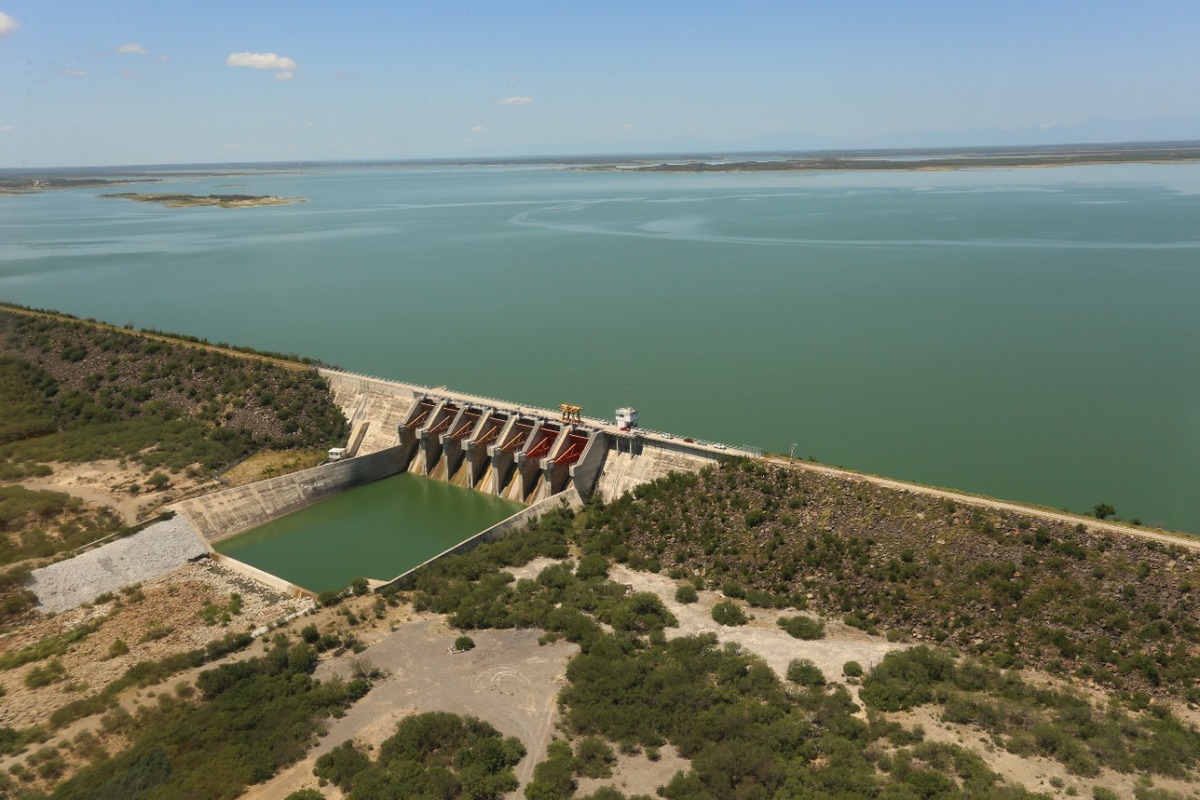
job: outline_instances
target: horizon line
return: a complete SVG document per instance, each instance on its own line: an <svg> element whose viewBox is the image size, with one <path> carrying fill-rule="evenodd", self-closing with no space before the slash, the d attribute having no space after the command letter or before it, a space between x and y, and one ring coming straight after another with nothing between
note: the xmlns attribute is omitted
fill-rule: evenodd
<svg viewBox="0 0 1200 800"><path fill-rule="evenodd" d="M355 166L386 165L451 165L599 163L622 163L652 159L726 159L734 157L771 156L855 156L892 154L899 155L932 155L982 153L993 155L1005 153L1061 152L1084 149L1095 152L1111 152L1117 149L1161 149L1173 146L1200 146L1200 139L1167 139L1163 140L1133 140L1060 144L970 145L915 147L776 149L752 150L722 149L617 153L583 153L560 155L535 155L385 158L310 159L251 161L167 162L143 164L105 164L62 166L0 167L0 174L77 171L140 171L188 168L227 168L266 167L292 169L328 165Z"/></svg>

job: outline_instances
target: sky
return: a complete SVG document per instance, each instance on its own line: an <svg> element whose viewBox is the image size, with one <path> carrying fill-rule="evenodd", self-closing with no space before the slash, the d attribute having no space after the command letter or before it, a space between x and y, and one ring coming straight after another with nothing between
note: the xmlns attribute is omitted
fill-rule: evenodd
<svg viewBox="0 0 1200 800"><path fill-rule="evenodd" d="M189 163L581 155L1200 139L1200 3L1195 0L990 0L887 0L695 2L606 0L601 2L494 0L425 2L222 0L193 3L146 0L0 0L0 168Z"/></svg>

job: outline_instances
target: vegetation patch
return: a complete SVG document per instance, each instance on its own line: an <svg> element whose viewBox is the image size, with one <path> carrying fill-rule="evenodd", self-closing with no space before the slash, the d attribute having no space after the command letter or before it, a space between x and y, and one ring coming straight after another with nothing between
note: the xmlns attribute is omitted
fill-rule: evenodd
<svg viewBox="0 0 1200 800"><path fill-rule="evenodd" d="M1040 756L1060 761L1074 775L1095 776L1103 766L1120 772L1185 778L1200 764L1200 732L1178 720L1165 705L1147 704L1144 710L1132 713L1115 700L1098 706L1077 691L1030 685L1016 671L1004 670L969 658L959 663L949 654L923 646L889 653L864 679L859 696L868 707L881 711L898 711L932 703L941 707L943 721L980 728L1010 752L1024 756Z"/></svg>
<svg viewBox="0 0 1200 800"><path fill-rule="evenodd" d="M464 717L442 712L430 712L406 718L397 725L395 733L380 744L375 758L349 740L318 759L314 774L339 787L350 800L371 800L388 797L433 797L449 800L495 800L518 787L513 768L525 754L525 748L516 737L503 737L492 725L473 717Z"/></svg>
<svg viewBox="0 0 1200 800"><path fill-rule="evenodd" d="M89 766L57 786L50 796L56 800L149 797L235 798L249 785L266 779L302 756L316 732L319 720L347 706L369 689L365 681L315 681L311 676L317 658L307 643L288 644L285 637L277 639L267 655L202 672L197 682L201 696L195 701L162 695L159 704L134 717L116 710L106 717L106 727L131 737L132 744L117 755Z"/></svg>
<svg viewBox="0 0 1200 800"><path fill-rule="evenodd" d="M750 597L755 590L872 633L885 632L893 640L938 643L983 657L1002 667L1028 666L1092 681L1111 691L1179 697L1200 703L1200 609L1197 604L1200 570L1199 554L1183 547L1005 512L969 507L851 479L735 459L697 474L675 474L638 488L633 495L588 508L579 537L584 550L603 553L638 570L653 561L671 565L672 574L700 576L710 585ZM760 508L765 518L749 528L737 514Z"/></svg>

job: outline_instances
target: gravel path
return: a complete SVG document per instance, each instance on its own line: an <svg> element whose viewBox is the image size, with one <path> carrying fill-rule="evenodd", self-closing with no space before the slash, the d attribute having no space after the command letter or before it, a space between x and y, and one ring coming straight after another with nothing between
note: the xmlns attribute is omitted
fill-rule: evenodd
<svg viewBox="0 0 1200 800"><path fill-rule="evenodd" d="M74 608L107 592L114 592L127 585L154 579L208 552L207 547L185 518L178 516L172 519L156 523L131 536L110 542L96 549L32 572L28 587L38 596L40 610L48 612L61 612Z"/></svg>

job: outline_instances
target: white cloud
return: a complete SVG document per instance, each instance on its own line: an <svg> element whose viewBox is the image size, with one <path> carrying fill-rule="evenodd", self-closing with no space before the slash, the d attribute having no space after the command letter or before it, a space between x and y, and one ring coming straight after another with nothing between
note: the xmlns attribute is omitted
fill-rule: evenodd
<svg viewBox="0 0 1200 800"><path fill-rule="evenodd" d="M633 129L633 125L627 122L625 123L621 123L614 126L615 129L626 131L630 131Z"/></svg>
<svg viewBox="0 0 1200 800"><path fill-rule="evenodd" d="M7 14L0 12L0 38L4 38L10 35L20 26L19 22Z"/></svg>
<svg viewBox="0 0 1200 800"><path fill-rule="evenodd" d="M527 96L513 96L505 98L498 101L498 104L507 105L524 105L531 104L534 102L532 98Z"/></svg>
<svg viewBox="0 0 1200 800"><path fill-rule="evenodd" d="M14 125L5 125L0 128L0 133L9 133L15 131L16 129Z"/></svg>
<svg viewBox="0 0 1200 800"><path fill-rule="evenodd" d="M137 80L137 74L134 70L123 69L118 72L119 77L125 80Z"/></svg>
<svg viewBox="0 0 1200 800"><path fill-rule="evenodd" d="M230 54L225 61L228 66L262 69L295 70L298 66L293 59L273 53L262 53L240 52Z"/></svg>
<svg viewBox="0 0 1200 800"><path fill-rule="evenodd" d="M82 69L69 68L58 69L58 74L68 77L77 78L86 76L86 71Z"/></svg>
<svg viewBox="0 0 1200 800"><path fill-rule="evenodd" d="M116 48L116 52L120 54L128 54L147 55L146 49L140 45L135 43L127 43Z"/></svg>
<svg viewBox="0 0 1200 800"><path fill-rule="evenodd" d="M277 73L274 77L278 80L290 80L296 77L295 73L289 70L285 70Z"/></svg>
<svg viewBox="0 0 1200 800"><path fill-rule="evenodd" d="M158 63L165 63L170 59L165 55L157 55L154 60Z"/></svg>
<svg viewBox="0 0 1200 800"><path fill-rule="evenodd" d="M485 132L485 127L481 125L477 125L471 128L471 132L476 135L481 134Z"/></svg>

